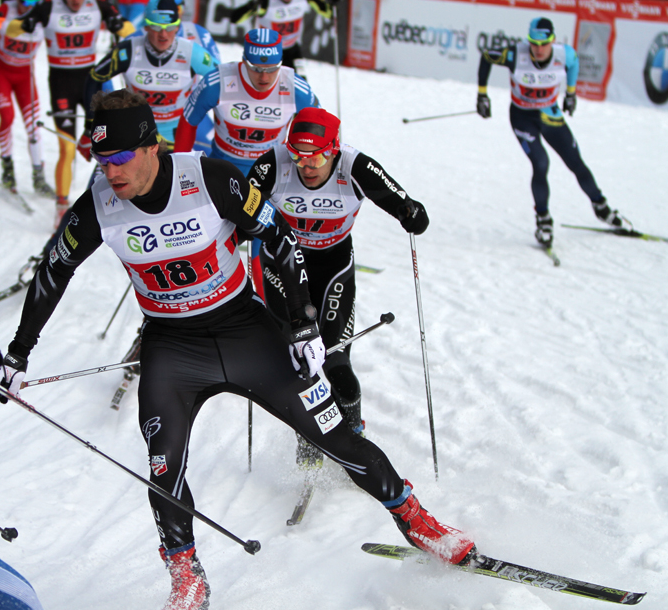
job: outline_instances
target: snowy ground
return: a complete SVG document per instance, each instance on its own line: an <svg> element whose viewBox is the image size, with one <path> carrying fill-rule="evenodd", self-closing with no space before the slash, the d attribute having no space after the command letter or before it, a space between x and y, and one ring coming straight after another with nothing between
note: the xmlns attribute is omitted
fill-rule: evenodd
<svg viewBox="0 0 668 610"><path fill-rule="evenodd" d="M398 223L367 201L354 231L358 263L384 268L380 275L358 274L358 330L375 323L383 312L392 311L397 320L360 340L352 351L362 385L368 437L384 448L401 474L412 481L423 504L441 520L469 532L483 553L572 577L648 593L641 608L663 610L668 589L668 337L665 310L668 299L668 245L561 228L560 223L598 225L586 197L555 154L550 175L560 269L534 246L529 166L508 125L508 90L491 89L493 119L484 121L475 115L405 125L401 119L474 109L475 86L341 69L339 73L344 140L376 158L430 212L431 226L417 243L431 377L440 477L434 476L409 241ZM303 524L286 528L301 482L294 460L294 434L255 407L252 473L247 468L247 402L231 396L213 398L199 416L192 439L189 478L199 510L244 539L260 539L263 550L254 557L209 527L196 522L197 548L212 587L212 610L437 610L595 610L598 602L446 570L377 559L360 552L362 542L402 543L403 539L382 506L352 486L334 464L327 464ZM158 541L143 486L17 405L2 405L0 527L17 527L20 536L12 543L0 542L0 556L31 580L46 610L160 609L169 592L169 578L157 555ZM571 125L606 197L642 230L668 236L665 207L668 113L581 99ZM99 339L128 281L109 249L101 249L79 271L31 357L28 379L118 362L131 344L141 317L133 299L127 299L105 340ZM136 388L118 413L107 406L122 375L112 372L24 390L21 396L47 415L144 476L148 476L145 447L136 423ZM30 218L11 202L2 201L0 288L11 284L27 256L38 253L51 230L53 203L32 197L25 135L20 124L13 129L20 190L39 210ZM326 108L337 111L336 80L333 66L308 63L309 80ZM0 301L0 346L5 350L19 322L22 296ZM55 136L44 133L47 173L51 178L58 153ZM73 194L83 191L92 167L78 158ZM41 53L38 71L43 110L47 109L46 67ZM220 45L224 60L237 59L240 47Z"/></svg>

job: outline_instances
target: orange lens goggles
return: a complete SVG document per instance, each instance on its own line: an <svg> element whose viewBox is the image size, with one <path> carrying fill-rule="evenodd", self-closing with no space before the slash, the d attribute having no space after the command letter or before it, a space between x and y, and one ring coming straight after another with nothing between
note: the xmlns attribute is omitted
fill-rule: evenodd
<svg viewBox="0 0 668 610"><path fill-rule="evenodd" d="M333 143L330 143L327 147L310 152L299 151L287 143L287 148L291 161L301 168L307 167L317 169L323 167L327 162L333 153Z"/></svg>

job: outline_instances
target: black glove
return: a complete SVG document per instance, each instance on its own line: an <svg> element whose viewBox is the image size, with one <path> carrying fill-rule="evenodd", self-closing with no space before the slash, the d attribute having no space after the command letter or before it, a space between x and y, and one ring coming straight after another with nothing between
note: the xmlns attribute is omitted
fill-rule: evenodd
<svg viewBox="0 0 668 610"><path fill-rule="evenodd" d="M240 6L231 11L230 16L231 22L236 24L244 21L256 15L261 17L266 14L268 5L268 0L252 0Z"/></svg>
<svg viewBox="0 0 668 610"><path fill-rule="evenodd" d="M575 110L577 101L575 93L567 93L563 101L563 111L571 116Z"/></svg>
<svg viewBox="0 0 668 610"><path fill-rule="evenodd" d="M21 384L25 376L28 362L27 359L10 352L3 358L2 369L0 372L0 385L16 396L21 388ZM9 400L4 396L0 396L0 403L6 404Z"/></svg>
<svg viewBox="0 0 668 610"><path fill-rule="evenodd" d="M331 19L333 14L332 6L336 4L339 0L308 0L309 5L313 8L315 12L321 16L326 19Z"/></svg>
<svg viewBox="0 0 668 610"><path fill-rule="evenodd" d="M118 14L119 15L114 15L110 17L106 20L106 25L108 30L113 34L117 32L122 29L125 23L125 19L122 15Z"/></svg>
<svg viewBox="0 0 668 610"><path fill-rule="evenodd" d="M491 101L487 94L483 94L479 93L477 97L476 112L483 118L491 118Z"/></svg>
<svg viewBox="0 0 668 610"><path fill-rule="evenodd" d="M38 19L36 15L30 14L35 12L31 10L26 14L18 18L21 22L21 27L24 32L32 34L34 31L38 23Z"/></svg>
<svg viewBox="0 0 668 610"><path fill-rule="evenodd" d="M426 211L423 205L420 202L412 201L403 209L404 217L399 219L402 226L408 233L419 235L425 232L429 224L429 219Z"/></svg>

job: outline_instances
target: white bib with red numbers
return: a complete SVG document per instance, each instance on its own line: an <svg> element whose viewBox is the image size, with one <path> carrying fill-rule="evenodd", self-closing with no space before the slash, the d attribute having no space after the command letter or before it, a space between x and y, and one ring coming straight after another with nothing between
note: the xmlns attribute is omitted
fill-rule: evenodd
<svg viewBox="0 0 668 610"><path fill-rule="evenodd" d="M362 202L355 192L351 175L352 165L359 151L343 143L341 147L341 157L332 175L325 184L316 190L310 190L303 185L299 178L297 166L290 160L285 146L276 148L276 183L270 199L272 203L288 221L302 248L317 249L324 249L332 246L344 239L351 231Z"/></svg>
<svg viewBox="0 0 668 610"><path fill-rule="evenodd" d="M52 0L52 6L49 19L45 31L49 64L53 67L66 68L80 68L94 65L96 57L95 52L96 41L99 33L102 18L100 9L94 0L86 0L81 8L76 12L71 11L63 0Z"/></svg>
<svg viewBox="0 0 668 610"><path fill-rule="evenodd" d="M548 65L541 69L537 68L532 62L528 42L517 43L517 57L514 71L510 74L511 95L512 103L523 109L536 109L548 107L556 103L562 83L566 80L566 56L564 46L556 43L552 46L553 51L551 60Z"/></svg>
<svg viewBox="0 0 668 610"><path fill-rule="evenodd" d="M171 191L166 208L160 214L148 214L141 211L129 201L118 199L105 178L98 179L91 188L104 242L109 245L124 265L133 284L140 307L146 315L157 317L188 317L215 309L241 292L246 282L245 268L233 240L235 225L228 220L222 219L206 190L200 163L201 152L172 154L174 164Z"/></svg>

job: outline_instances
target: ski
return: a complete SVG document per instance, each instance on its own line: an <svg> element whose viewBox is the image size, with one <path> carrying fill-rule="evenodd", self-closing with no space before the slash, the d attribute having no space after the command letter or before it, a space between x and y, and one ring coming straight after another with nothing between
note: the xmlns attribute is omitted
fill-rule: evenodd
<svg viewBox="0 0 668 610"><path fill-rule="evenodd" d="M15 187L9 188L5 187L5 191L9 193L20 205L28 214L33 214L35 210L30 206L26 200L18 191Z"/></svg>
<svg viewBox="0 0 668 610"><path fill-rule="evenodd" d="M538 244L537 247L545 253L552 261L554 266L560 266L561 262L556 252L552 246L547 246L543 244Z"/></svg>
<svg viewBox="0 0 668 610"><path fill-rule="evenodd" d="M286 524L289 526L297 525L301 522L313 496L315 491L315 476L310 476L305 480L304 485L294 509L291 517L287 520Z"/></svg>
<svg viewBox="0 0 668 610"><path fill-rule="evenodd" d="M121 383L116 390L113 397L111 401L110 408L116 410L120 410L120 404L123 398L126 394L133 381L137 376L136 374L126 369L123 379Z"/></svg>
<svg viewBox="0 0 668 610"><path fill-rule="evenodd" d="M637 593L599 585L566 577L477 554L473 556L469 564L464 566L445 564L450 567L465 571L522 584L583 597L627 605L634 605L639 603L647 593ZM413 557L420 563L428 563L433 557L427 553L414 547L368 543L362 544L362 550L373 555L400 560Z"/></svg>
<svg viewBox="0 0 668 610"><path fill-rule="evenodd" d="M22 266L18 275L18 281L4 290L0 291L0 301L20 291L28 286L31 281L38 264L41 262L41 257L30 257L27 263ZM29 273L28 277L24 277L24 276Z"/></svg>
<svg viewBox="0 0 668 610"><path fill-rule="evenodd" d="M374 267L356 264L355 265L355 269L356 271L368 273L373 274L377 274L382 273L383 269L376 268Z"/></svg>
<svg viewBox="0 0 668 610"><path fill-rule="evenodd" d="M568 228L613 234L620 236L636 238L648 241L659 241L668 242L668 238L636 231L632 229L619 228L609 227L611 228L585 226L566 224L562 224L563 227Z"/></svg>
<svg viewBox="0 0 668 610"><path fill-rule="evenodd" d="M554 250L553 247L549 246L551 247L545 247L543 248L546 254L552 261L554 266L560 266L561 262L558 256Z"/></svg>
<svg viewBox="0 0 668 610"><path fill-rule="evenodd" d="M20 291L29 285L22 281L18 281L18 282L1 291L0 292L0 301Z"/></svg>
<svg viewBox="0 0 668 610"><path fill-rule="evenodd" d="M134 379L140 375L140 368L138 364L124 369L124 374L123 379L114 394L111 401L110 408L115 410L119 410L121 401L126 394ZM140 328L137 335L134 340L131 347L121 362L133 362L139 359L141 344L141 339Z"/></svg>

